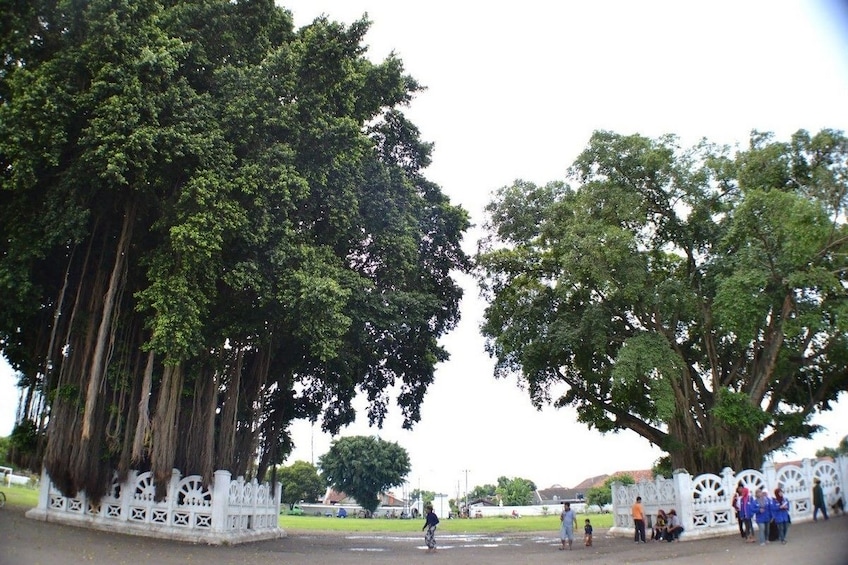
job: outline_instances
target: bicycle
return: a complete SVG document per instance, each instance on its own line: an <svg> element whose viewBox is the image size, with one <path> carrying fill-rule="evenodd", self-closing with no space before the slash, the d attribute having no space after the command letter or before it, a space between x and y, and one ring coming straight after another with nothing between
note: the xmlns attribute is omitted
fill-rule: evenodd
<svg viewBox="0 0 848 565"><path fill-rule="evenodd" d="M6 502L6 496L4 492L2 491L0 491L0 508L2 508L5 506Z"/></svg>

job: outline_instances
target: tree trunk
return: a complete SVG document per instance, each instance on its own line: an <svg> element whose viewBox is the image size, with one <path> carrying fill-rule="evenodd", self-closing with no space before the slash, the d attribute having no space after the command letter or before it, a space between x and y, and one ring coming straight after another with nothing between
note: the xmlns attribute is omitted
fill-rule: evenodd
<svg viewBox="0 0 848 565"><path fill-rule="evenodd" d="M84 415L81 436L85 442L90 439L93 424L98 393L105 371L105 354L115 308L115 304L122 278L134 222L134 207L128 204L124 216L121 234L117 245L115 257L106 294L104 300L93 356L91 363L84 410Z"/></svg>
<svg viewBox="0 0 848 565"><path fill-rule="evenodd" d="M236 430L242 368L243 352L240 348L235 354L234 364L229 365L228 376L228 381L224 390L224 397L218 441L218 451L216 465L216 469L225 469L233 472Z"/></svg>
<svg viewBox="0 0 848 565"><path fill-rule="evenodd" d="M149 406L151 395L153 370L155 353L151 350L148 354L141 387L138 405L138 418L135 429L133 441L131 460L132 464L137 464L145 458L146 452L145 448L148 442L150 422L149 413Z"/></svg>
<svg viewBox="0 0 848 565"><path fill-rule="evenodd" d="M142 368L144 358L149 361L143 365L149 364L150 353L146 354L140 351L136 351L133 356L132 366L129 370L129 374L133 376L131 390L127 399L128 406L125 425L121 445L121 451L118 463L118 477L120 482L124 482L127 478L132 467L132 456L135 439L135 434L140 417L142 389L144 382L137 375L146 373Z"/></svg>
<svg viewBox="0 0 848 565"><path fill-rule="evenodd" d="M262 394L270 366L270 348L265 348L258 351L252 351L246 361L247 365L246 378L242 379L243 384L241 396L242 416L239 420L240 426L236 429L237 448L234 454L234 474L252 478L256 472L256 455L258 448L258 438L259 432L258 415L264 411L262 405L263 400Z"/></svg>
<svg viewBox="0 0 848 565"><path fill-rule="evenodd" d="M181 394L183 383L182 365L166 365L164 371L152 427L153 431L153 444L151 456L151 469L153 473L156 489L155 499L160 502L167 494L167 487L172 473L178 440L178 428Z"/></svg>
<svg viewBox="0 0 848 565"><path fill-rule="evenodd" d="M707 473L720 473L723 468L728 467L738 472L743 469L761 469L765 452L761 443L755 435L729 431L714 423L710 431L689 429L688 433L681 432L679 426L674 426L675 430L671 430L670 437L679 438L673 441L674 447L668 449L671 459L673 469L684 469L692 475Z"/></svg>
<svg viewBox="0 0 848 565"><path fill-rule="evenodd" d="M214 432L215 412L217 404L215 371L205 363L195 376L190 409L184 418L189 420L180 422L180 429L184 431L181 438L178 460L178 467L188 474L200 474L205 484L212 484L214 476L214 448L215 436Z"/></svg>

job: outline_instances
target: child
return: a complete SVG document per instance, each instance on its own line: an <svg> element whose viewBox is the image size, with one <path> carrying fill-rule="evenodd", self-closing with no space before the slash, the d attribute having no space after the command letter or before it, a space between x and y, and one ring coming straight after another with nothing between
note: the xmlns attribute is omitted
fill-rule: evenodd
<svg viewBox="0 0 848 565"><path fill-rule="evenodd" d="M834 515L844 514L844 502L840 491L840 487L836 486L834 492L830 495L831 507L832 511Z"/></svg>
<svg viewBox="0 0 848 565"><path fill-rule="evenodd" d="M658 510L652 531L652 540L656 541L660 541L664 539L667 523L667 515L662 509L658 509Z"/></svg>
<svg viewBox="0 0 848 565"><path fill-rule="evenodd" d="M586 547L592 546L592 540L593 528L591 524L589 519L586 519L584 529L584 543Z"/></svg>
<svg viewBox="0 0 848 565"><path fill-rule="evenodd" d="M427 547L427 553L436 552L436 545L435 534L436 528L439 523L439 520L433 509L432 503L425 505L426 520L422 530L425 530L425 543Z"/></svg>

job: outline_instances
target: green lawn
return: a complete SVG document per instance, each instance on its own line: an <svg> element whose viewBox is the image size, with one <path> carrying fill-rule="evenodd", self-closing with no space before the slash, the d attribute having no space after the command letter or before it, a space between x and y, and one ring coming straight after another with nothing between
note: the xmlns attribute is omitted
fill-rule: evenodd
<svg viewBox="0 0 848 565"><path fill-rule="evenodd" d="M423 518L415 520L409 520L378 518L371 519L349 518L341 519L333 517L313 516L297 516L281 515L279 520L280 528L293 531L325 531L387 533L419 533L424 522ZM499 534L537 532L545 531L558 532L560 527L559 514L546 516L526 516L516 519L505 517L497 517L473 519L442 519L439 524L439 531L445 533L460 533ZM595 529L612 528L613 519L612 514L578 514L578 532L581 532L586 518L590 519Z"/></svg>
<svg viewBox="0 0 848 565"><path fill-rule="evenodd" d="M6 502L7 506L21 507L29 509L37 506L39 493L38 489L25 486L13 485L9 487L3 486L0 489L6 496Z"/></svg>

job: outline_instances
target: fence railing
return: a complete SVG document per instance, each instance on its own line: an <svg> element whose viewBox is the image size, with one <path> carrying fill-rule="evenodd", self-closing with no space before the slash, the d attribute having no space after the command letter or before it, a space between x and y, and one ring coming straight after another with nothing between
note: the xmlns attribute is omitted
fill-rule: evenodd
<svg viewBox="0 0 848 565"><path fill-rule="evenodd" d="M38 506L27 513L28 517L124 533L214 544L233 543L281 537L285 534L278 524L280 492L279 485L274 492L268 483L259 484L256 480L247 482L241 477L233 480L229 471L221 470L215 472L213 485L206 486L199 475L183 476L175 469L168 484L167 495L161 500L156 500L152 473L131 471L124 483L114 479L109 492L96 503L83 492L68 498L54 486L46 472L42 472L41 487Z"/></svg>

